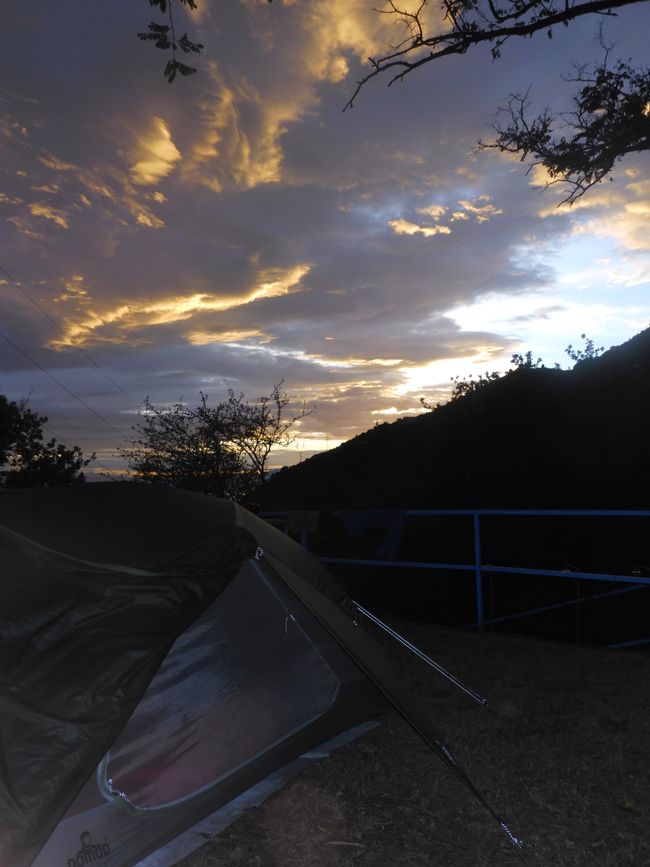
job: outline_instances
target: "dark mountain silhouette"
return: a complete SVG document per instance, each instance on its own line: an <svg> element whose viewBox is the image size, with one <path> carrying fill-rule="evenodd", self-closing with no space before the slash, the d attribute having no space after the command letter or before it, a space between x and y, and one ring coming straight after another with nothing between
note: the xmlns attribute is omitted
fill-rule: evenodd
<svg viewBox="0 0 650 867"><path fill-rule="evenodd" d="M578 362L572 370L521 367L488 384L429 413L377 426L332 450L276 473L263 487L259 499L263 509L539 507L593 508L649 508L650 500L650 327L621 346L614 347L600 356Z"/></svg>

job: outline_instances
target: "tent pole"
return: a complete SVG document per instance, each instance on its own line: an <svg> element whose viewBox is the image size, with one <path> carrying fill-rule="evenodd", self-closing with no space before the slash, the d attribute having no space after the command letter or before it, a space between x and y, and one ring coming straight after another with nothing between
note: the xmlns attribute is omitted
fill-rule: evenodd
<svg viewBox="0 0 650 867"><path fill-rule="evenodd" d="M486 706L488 701L472 689L468 687L438 663L423 652L409 641L403 636L394 630L354 600L352 601L358 612L362 614L373 623L388 634L399 643L413 653L419 658L480 704Z"/></svg>

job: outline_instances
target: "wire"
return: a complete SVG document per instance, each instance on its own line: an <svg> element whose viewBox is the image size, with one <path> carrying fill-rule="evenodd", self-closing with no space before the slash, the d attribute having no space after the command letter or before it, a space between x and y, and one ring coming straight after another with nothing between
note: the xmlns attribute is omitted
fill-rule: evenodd
<svg viewBox="0 0 650 867"><path fill-rule="evenodd" d="M64 438L57 435L55 431L49 426L43 426L43 430L51 435L58 442L62 443L73 449L76 447Z"/></svg>
<svg viewBox="0 0 650 867"><path fill-rule="evenodd" d="M128 437L81 398L33 358L0 330L0 336L11 346L28 360L32 364L40 370L74 399L83 406L105 425L110 428L123 439L128 441Z"/></svg>
<svg viewBox="0 0 650 867"><path fill-rule="evenodd" d="M12 285L20 291L65 337L65 332L61 324L54 319L44 307L25 290L19 281L17 281L0 263L0 271L5 275ZM103 374L106 379L126 397L136 408L140 409L140 404L93 359L82 347L74 346L73 348L80 352L93 366Z"/></svg>

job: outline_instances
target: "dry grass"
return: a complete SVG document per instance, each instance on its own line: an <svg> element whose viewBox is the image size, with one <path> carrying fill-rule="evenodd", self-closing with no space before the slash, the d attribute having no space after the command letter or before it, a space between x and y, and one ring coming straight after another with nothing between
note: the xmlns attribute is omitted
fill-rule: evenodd
<svg viewBox="0 0 650 867"><path fill-rule="evenodd" d="M491 699L489 708L480 707L400 649L390 648L395 663L438 725L440 735L463 764L472 779L525 843L523 851L514 849L496 823L396 714L390 714L382 726L313 767L181 863L185 867L345 867L426 867L472 867L584 865L618 867L650 865L650 820L648 776L650 768L650 655L580 647L523 638L473 634L429 626L401 625L402 631L447 668Z"/></svg>

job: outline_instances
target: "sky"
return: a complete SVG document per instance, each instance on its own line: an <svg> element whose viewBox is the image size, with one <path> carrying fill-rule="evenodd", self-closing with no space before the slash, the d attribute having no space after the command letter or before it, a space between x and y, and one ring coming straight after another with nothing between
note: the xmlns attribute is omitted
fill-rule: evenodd
<svg viewBox="0 0 650 867"><path fill-rule="evenodd" d="M572 207L558 206L562 194L514 157L475 148L479 138L489 139L498 106L530 86L533 107L567 108L573 90L563 80L575 63L600 59L599 21L591 19L505 47L496 62L483 47L426 65L391 88L378 78L362 90L352 110L342 111L370 57L401 38L393 20L374 11L378 0L199 0L196 13L176 12L178 29L205 44L194 75L168 84L163 75L166 55L135 36L160 14L144 0L35 0L3 9L3 47L0 63L0 392L48 417L47 433L97 455L92 472L119 474L125 467L115 450L125 445L145 396L160 408L181 401L196 406L202 391L216 404L230 387L254 400L282 380L296 407L303 401L317 410L301 423L295 443L273 456L274 465L292 464L382 422L421 411L420 396L435 402L448 397L452 377L508 369L511 354L530 350L548 365L571 363L563 349L581 344L582 332L606 348L623 342L650 324L650 159L647 152L619 162L612 181L593 189ZM650 4L640 3L607 20L605 34L615 56L647 63Z"/></svg>

